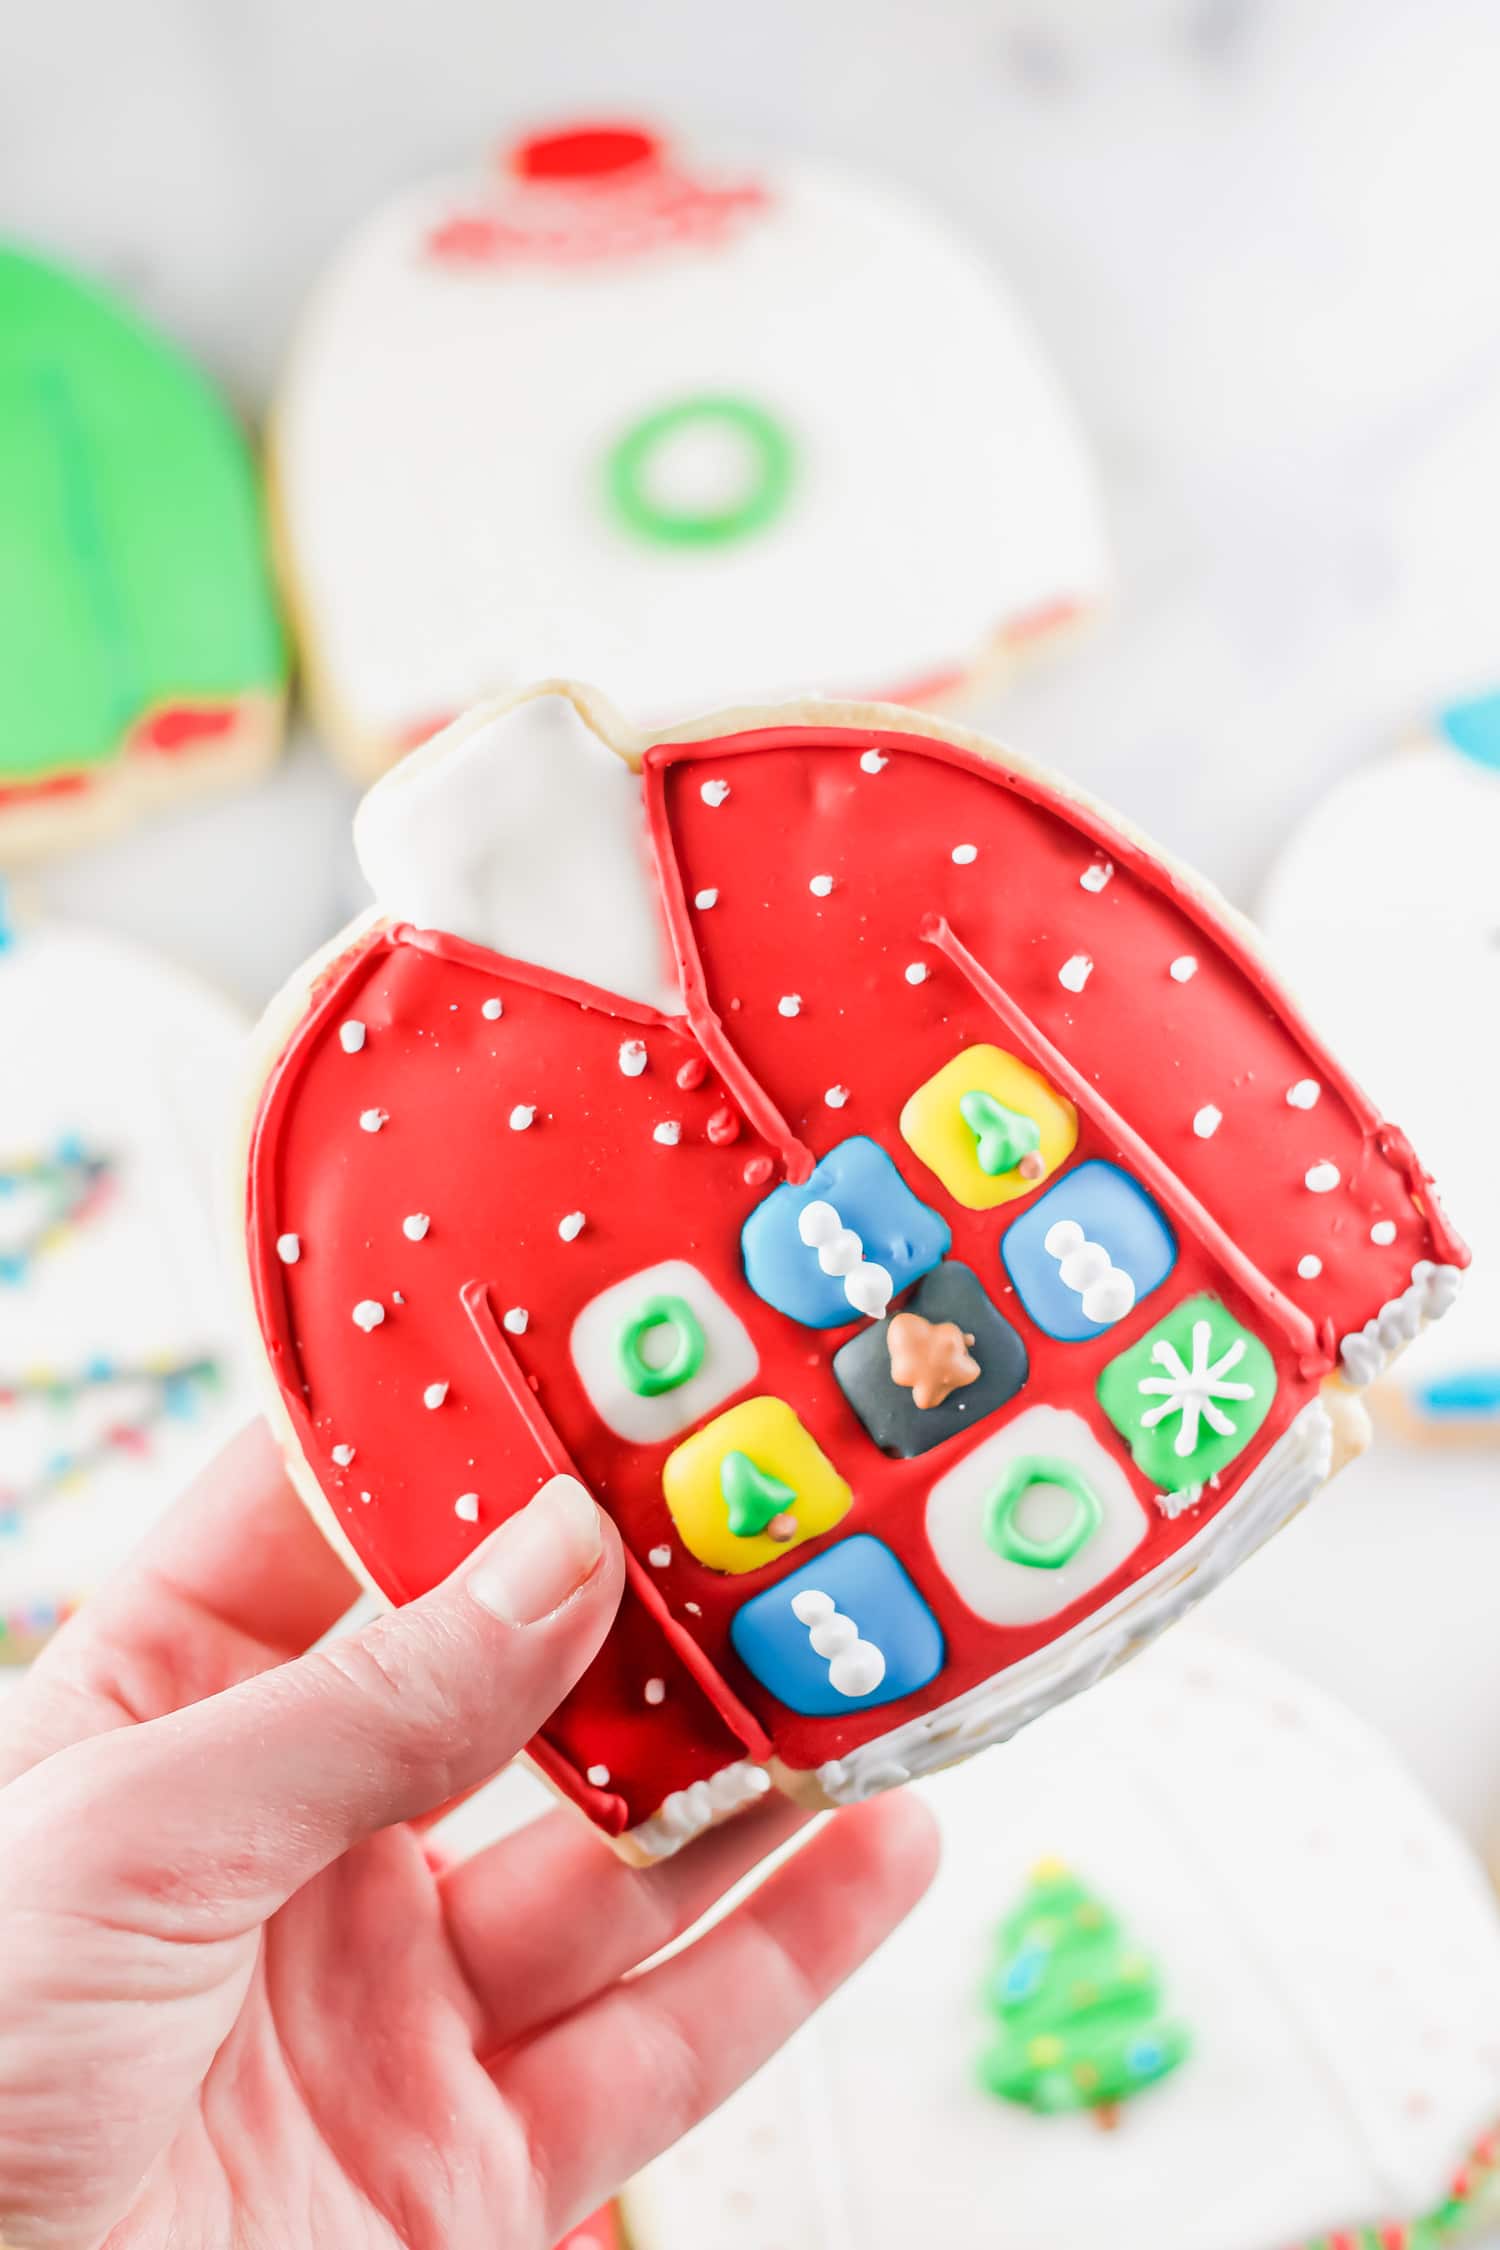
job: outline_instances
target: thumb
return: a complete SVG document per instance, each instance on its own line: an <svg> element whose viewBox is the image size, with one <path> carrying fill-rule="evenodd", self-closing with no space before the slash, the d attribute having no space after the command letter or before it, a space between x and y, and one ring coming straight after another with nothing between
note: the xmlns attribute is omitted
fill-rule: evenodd
<svg viewBox="0 0 1500 2250"><path fill-rule="evenodd" d="M139 1926L220 1936L264 1918L361 1837L434 1808L489 1778L533 1736L590 1663L614 1619L624 1580L618 1534L579 1483L560 1475L501 1525L459 1572L419 1599L285 1665L175 1714L79 1745L33 1771L56 1821L60 1788L95 1842L75 1874L93 1893L106 1886Z"/></svg>

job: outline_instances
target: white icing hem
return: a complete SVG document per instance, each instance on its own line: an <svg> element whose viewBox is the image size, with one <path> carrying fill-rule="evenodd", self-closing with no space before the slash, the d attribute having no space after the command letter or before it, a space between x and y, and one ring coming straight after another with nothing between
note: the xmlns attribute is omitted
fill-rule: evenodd
<svg viewBox="0 0 1500 2250"><path fill-rule="evenodd" d="M1427 1324L1445 1315L1457 1297L1464 1276L1459 1268L1423 1260L1413 1265L1411 1283L1402 1295L1387 1302L1360 1330L1341 1339L1340 1356L1344 1373L1351 1384L1361 1388L1378 1381Z"/></svg>
<svg viewBox="0 0 1500 2250"><path fill-rule="evenodd" d="M666 1860L704 1831L768 1793L773 1783L765 1767L743 1759L668 1796L655 1814L635 1828L625 1832L624 1840L651 1861Z"/></svg>
<svg viewBox="0 0 1500 2250"><path fill-rule="evenodd" d="M1303 1409L1242 1488L1192 1546L1168 1558L1156 1571L1065 1637L993 1679L816 1769L816 1780L830 1803L845 1807L1009 1738L1052 1706L1094 1685L1206 1595L1301 1508L1328 1479L1333 1465L1334 1429L1325 1406L1316 1398Z"/></svg>

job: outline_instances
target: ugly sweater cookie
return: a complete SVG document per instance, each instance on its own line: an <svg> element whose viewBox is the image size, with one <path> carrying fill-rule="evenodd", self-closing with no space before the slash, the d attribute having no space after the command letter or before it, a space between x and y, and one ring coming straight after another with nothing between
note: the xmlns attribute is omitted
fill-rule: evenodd
<svg viewBox="0 0 1500 2250"><path fill-rule="evenodd" d="M637 737L590 692L561 688L479 710L419 751L365 799L356 839L378 903L272 1009L249 1149L246 1243L256 1306L291 1463L323 1518L385 1597L407 1600L445 1575L554 1471L574 1469L618 1522L628 1554L629 1592L607 1646L534 1745L546 1773L633 1854L659 1856L775 1783L818 1802L845 1803L980 1748L1098 1676L1235 1565L1308 1499L1365 1432L1353 1393L1454 1296L1467 1256L1404 1134L1382 1121L1269 982L1243 925L1104 813L991 747L885 706L787 707Z"/></svg>
<svg viewBox="0 0 1500 2250"><path fill-rule="evenodd" d="M623 124L533 133L469 172L413 189L368 221L315 292L280 392L273 465L287 571L321 724L367 778L478 699L557 672L608 680L633 714L661 723L724 698L773 698L815 690L929 701L1094 604L1103 583L1102 540L1091 472L1051 374L1011 298L975 254L888 185L787 156L751 160Z"/></svg>

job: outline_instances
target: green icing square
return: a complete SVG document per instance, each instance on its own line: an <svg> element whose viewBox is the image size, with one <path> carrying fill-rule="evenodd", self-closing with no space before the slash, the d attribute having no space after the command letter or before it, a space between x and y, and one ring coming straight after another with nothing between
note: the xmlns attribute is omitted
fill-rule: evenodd
<svg viewBox="0 0 1500 2250"><path fill-rule="evenodd" d="M1187 1300L1104 1368L1097 1385L1098 1399L1144 1474L1165 1493L1209 1482L1241 1453L1264 1422L1275 1396L1278 1379L1271 1354L1217 1299L1204 1295ZM1185 1437L1193 1440L1187 1451L1180 1450Z"/></svg>

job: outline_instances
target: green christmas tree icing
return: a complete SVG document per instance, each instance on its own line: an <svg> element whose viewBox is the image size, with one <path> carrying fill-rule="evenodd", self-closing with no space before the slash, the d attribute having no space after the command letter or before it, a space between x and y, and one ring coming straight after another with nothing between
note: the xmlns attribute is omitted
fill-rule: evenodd
<svg viewBox="0 0 1500 2250"><path fill-rule="evenodd" d="M1171 2073L1189 2053L1190 2035L1164 2011L1156 1965L1125 1938L1115 1917L1065 1865L1050 1860L1035 1869L1022 1901L998 1932L996 1964L984 1994L995 2028L978 2066L982 2085L995 2096L1045 2114L1092 2110L1111 2123L1118 2104Z"/></svg>

